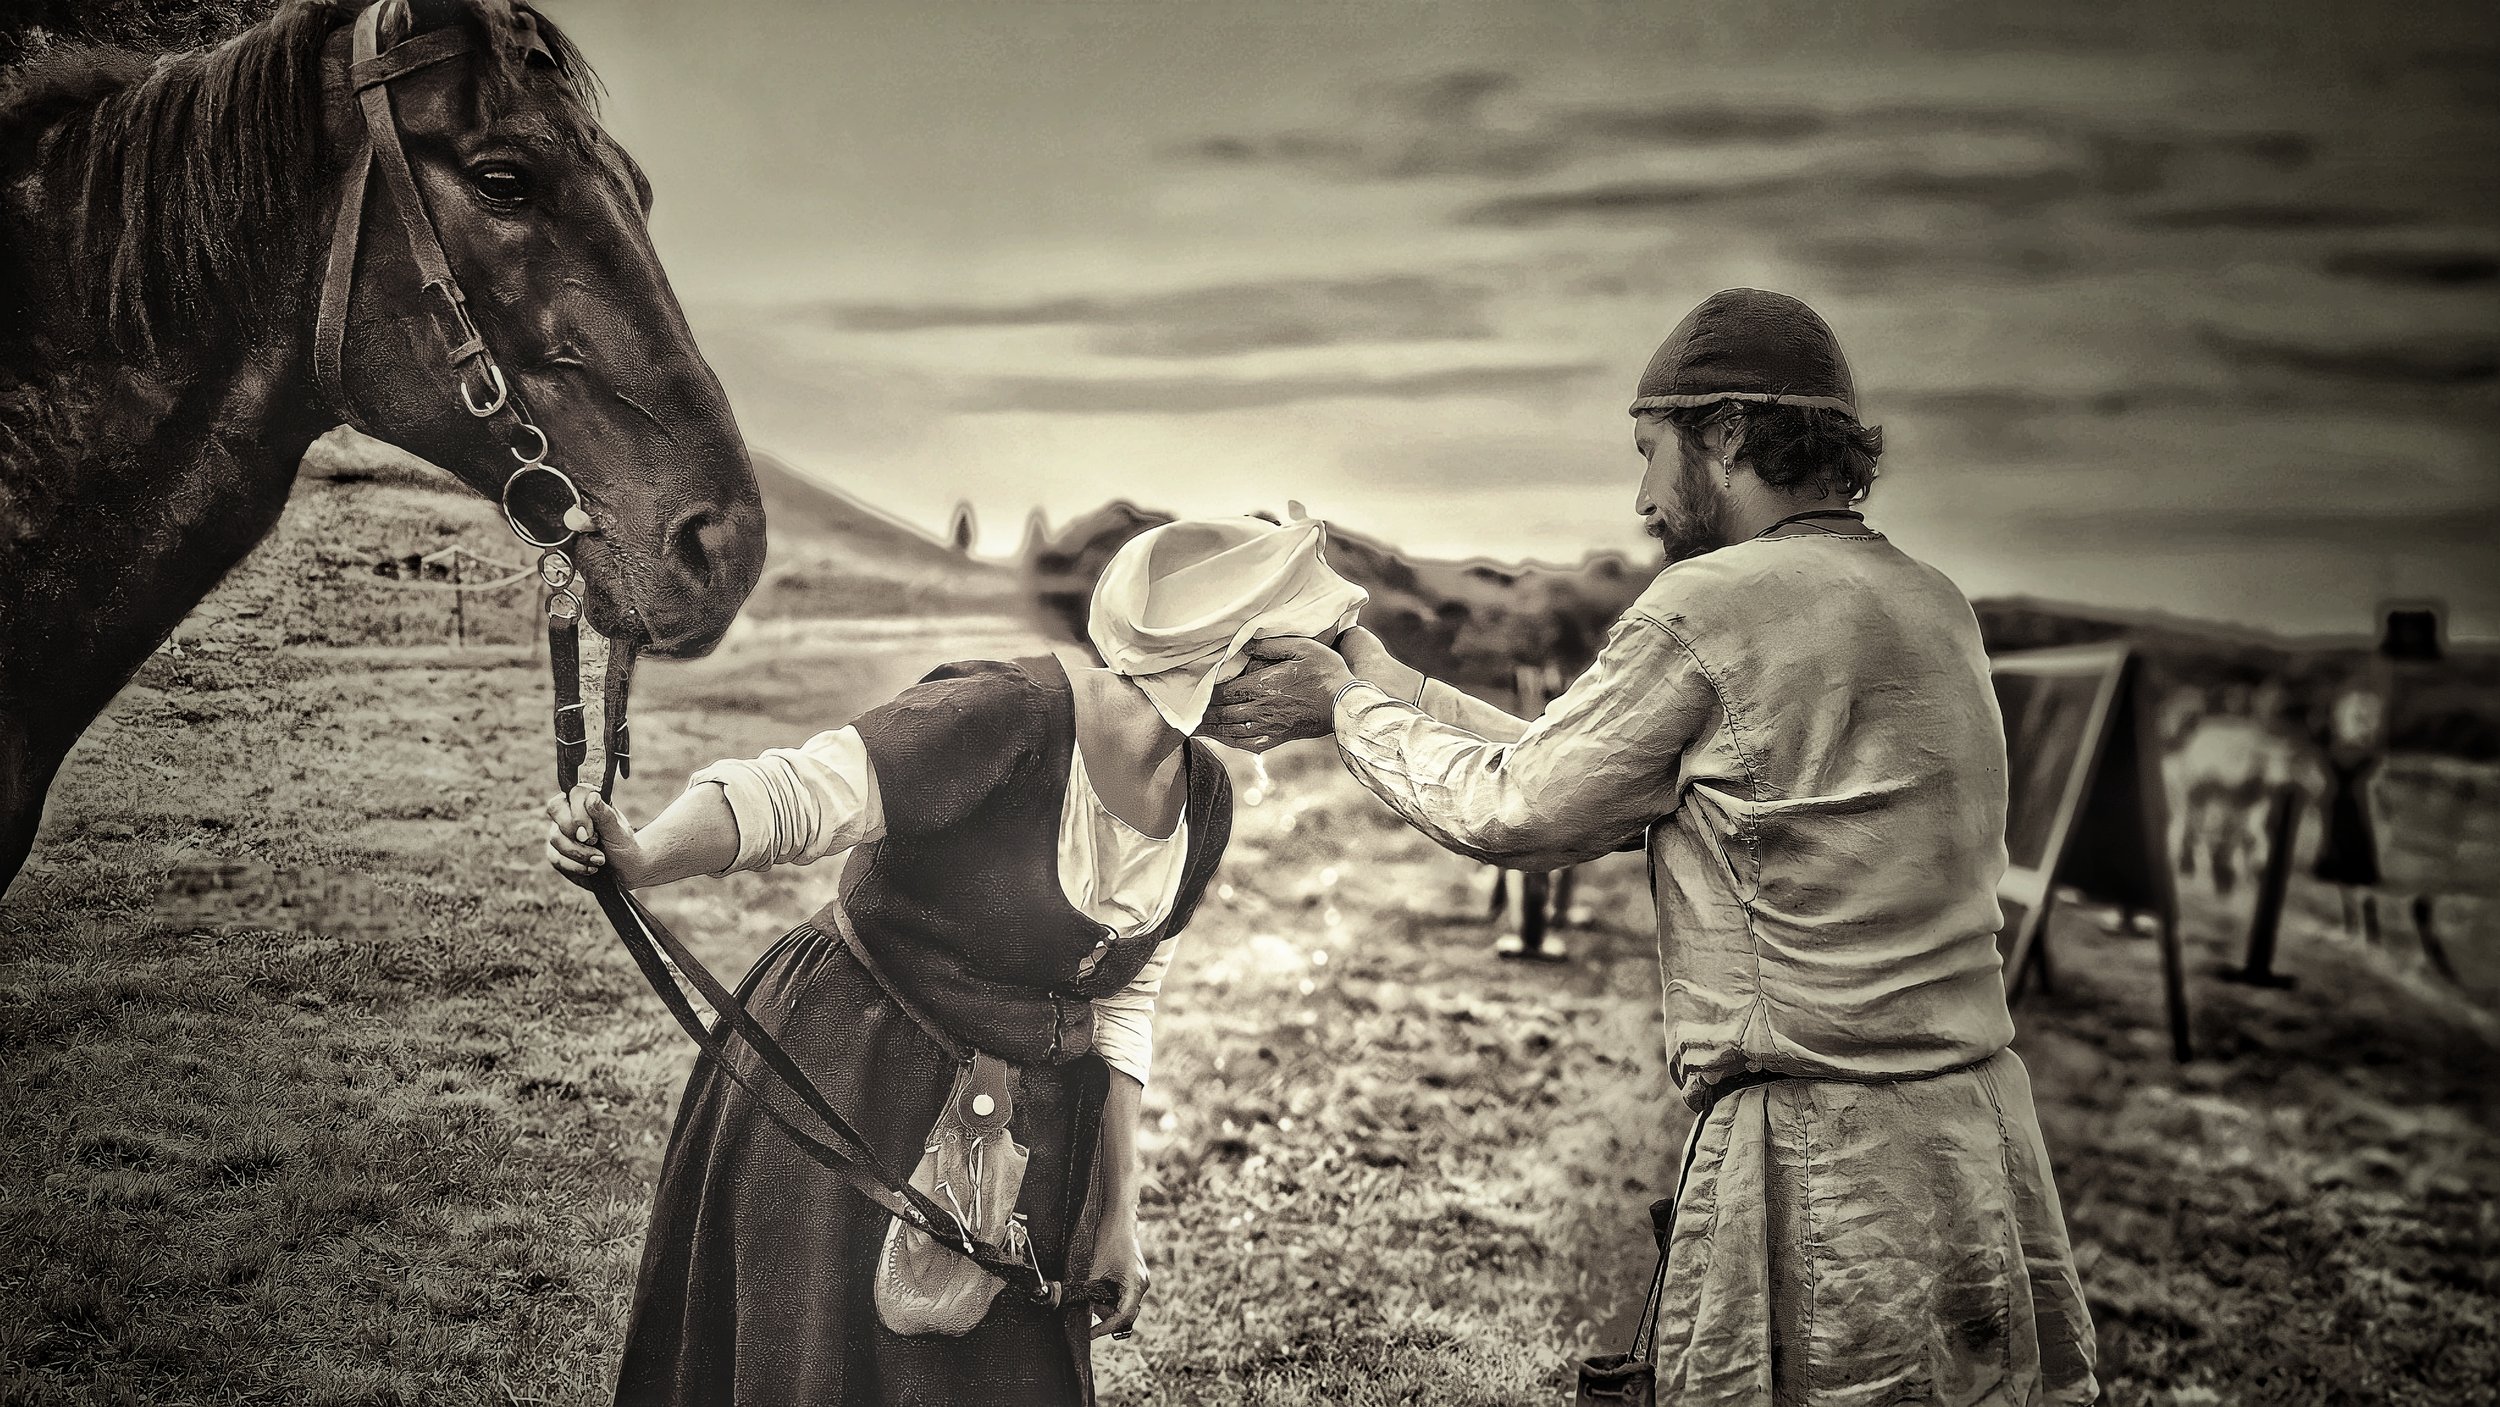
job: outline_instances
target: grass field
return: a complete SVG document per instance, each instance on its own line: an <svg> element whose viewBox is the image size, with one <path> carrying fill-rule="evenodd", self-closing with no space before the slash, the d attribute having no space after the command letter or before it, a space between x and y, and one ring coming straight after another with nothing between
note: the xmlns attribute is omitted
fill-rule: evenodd
<svg viewBox="0 0 2500 1407"><path fill-rule="evenodd" d="M249 572L111 708L63 773L35 859L0 913L0 1403L589 1403L606 1394L655 1167L688 1051L586 902L537 861L537 805L549 787L544 683L522 648L283 646L276 614L243 614ZM1157 1279L1140 1334L1098 1358L1111 1403L1559 1403L1571 1355L1610 1346L1646 1272L1642 1208L1663 1184L1685 1119L1660 1070L1654 946L1636 858L1593 867L1571 965L1527 970L1491 958L1483 873L1398 828L1315 747L1239 768L1236 842L1167 991L1149 1100L1147 1250ZM2182 1070L2164 1055L2152 947L2070 915L2054 934L2059 986L2019 1015L2103 1347L2109 1401L2125 1404L2486 1402L2500 1373L2500 1034L2487 1010L2431 983L2402 944L2371 950L2327 936L2323 895L2301 888L2281 964L2302 982L2283 992L2210 981L2240 918L2200 896L2191 910L2201 1058ZM627 811L647 817L695 766L828 727L942 659L1033 648L1014 621L763 623L700 664L645 669ZM822 867L691 884L659 905L730 974L821 900L835 877Z"/></svg>

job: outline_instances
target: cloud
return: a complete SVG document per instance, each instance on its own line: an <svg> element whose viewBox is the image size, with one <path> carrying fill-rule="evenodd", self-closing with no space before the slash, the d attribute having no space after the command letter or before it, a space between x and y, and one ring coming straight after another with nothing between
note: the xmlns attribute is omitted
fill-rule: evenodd
<svg viewBox="0 0 2500 1407"><path fill-rule="evenodd" d="M1570 489L1620 492L1622 504L1629 505L1642 468L1632 453L1629 433L1614 439L1574 427L1579 433L1524 433L1494 429L1461 435L1418 435L1394 444L1383 444L1364 458L1364 476L1369 486L1459 496Z"/></svg>
<svg viewBox="0 0 2500 1407"><path fill-rule="evenodd" d="M2149 229L2189 232L2245 232L2252 233L2371 229L2418 223L2421 217L2415 212L2362 205L2313 201L2284 200L2278 201L2235 201L2178 205L2137 211L2130 217L2134 224Z"/></svg>
<svg viewBox="0 0 2500 1407"><path fill-rule="evenodd" d="M1089 414L1201 414L1345 398L1384 398L1413 401L1447 397L1535 398L1548 396L1605 370L1592 362L1442 368L1404 374L1316 374L1261 377L1204 376L1119 378L1012 376L992 378L965 399L962 408L971 411L1030 411Z"/></svg>
<svg viewBox="0 0 2500 1407"><path fill-rule="evenodd" d="M2477 385L2500 378L2500 343L2484 337L2421 336L2409 341L2329 345L2250 336L2207 327L2199 335L2208 348L2230 363L2255 369L2288 371L2302 375L2372 385L2447 387Z"/></svg>
<svg viewBox="0 0 2500 1407"><path fill-rule="evenodd" d="M2060 229L1963 229L1953 238L1830 231L1819 227L1798 232L1780 242L1783 250L1836 276L1844 283L1875 291L1896 287L1904 276L1950 279L1967 284L1988 281L2025 285L2072 273L2085 265L2079 244Z"/></svg>
<svg viewBox="0 0 2500 1407"><path fill-rule="evenodd" d="M2111 417L2156 410L2203 412L2229 408L2256 408L2286 404L2289 399L2195 385L2142 380L2127 385L2081 392L2000 385L1981 385L1943 389L1900 388L1884 393L1881 404L1887 409L1923 412L1981 421L2007 421L2027 418L2084 414Z"/></svg>
<svg viewBox="0 0 2500 1407"><path fill-rule="evenodd" d="M1527 224L1574 218L1612 219L1815 185L1839 195L2032 209L2079 196L2140 197L2177 185L2207 191L2215 182L2296 171L2314 162L2317 139L2287 129L2209 130L2139 120L2101 121L2046 109L1916 102L1847 104L1706 97L1666 102L1541 101L1514 73L1464 69L1416 82L1372 85L1358 93L1344 119L1322 126L1214 136L1186 145L1180 154L1200 163L1270 166L1348 182L1459 176L1508 185L1598 163L1639 162L1673 154L1719 152L1728 158L1718 179L1653 180L1638 175L1556 192L1517 191L1466 209L1465 223ZM2147 214L2156 223L2303 218L2246 202ZM1747 151L1777 171L1767 175L1741 168Z"/></svg>
<svg viewBox="0 0 2500 1407"><path fill-rule="evenodd" d="M1826 135L1842 122L1840 115L1825 109L1795 106L1749 106L1712 102L1649 107L1584 107L1559 113L1549 120L1548 130L1578 138L1585 145L1674 146L1737 143L1788 143Z"/></svg>
<svg viewBox="0 0 2500 1407"><path fill-rule="evenodd" d="M1462 70L1416 81L1373 84L1358 92L1351 116L1325 128L1213 136L1183 146L1183 158L1205 164L1282 166L1340 179L1401 180L1440 176L1515 178L1553 171L1573 154L1567 134L1500 123L1490 111L1496 100L1517 90L1514 75L1488 70Z"/></svg>
<svg viewBox="0 0 2500 1407"><path fill-rule="evenodd" d="M2364 502L2323 507L2244 505L2228 513L2182 513L2174 509L2120 508L2060 509L2056 529L2081 543L2112 547L2227 545L2241 548L2268 543L2292 547L2330 544L2341 550L2408 550L2480 546L2500 537L2500 504L2467 505L2451 509L2387 509Z"/></svg>
<svg viewBox="0 0 2500 1407"><path fill-rule="evenodd" d="M1717 180L1671 180L1622 182L1501 197L1466 208L1457 217L1461 223L1524 227L1576 221L1644 221L1653 216L1708 205L1791 195L1811 189L1817 180L1810 176L1785 175Z"/></svg>
<svg viewBox="0 0 2500 1407"><path fill-rule="evenodd" d="M1090 330L1095 349L1111 356L1193 358L1257 351L1378 342L1483 339L1493 332L1484 311L1489 290L1471 283L1418 275L1356 279L1292 279L1231 283L1153 293L1080 295L1013 303L842 303L816 309L812 315L845 330L896 333L948 329L1062 327Z"/></svg>
<svg viewBox="0 0 2500 1407"><path fill-rule="evenodd" d="M2331 274L2403 285L2437 287L2490 282L2500 278L2500 258L2487 251L2456 249L2355 249L2335 252L2326 259L2325 268Z"/></svg>
<svg viewBox="0 0 2500 1407"><path fill-rule="evenodd" d="M2136 210L2131 203L2158 194L2192 170L2196 180L2221 179L2210 166L2217 160L2238 179L2250 168L2278 166L2285 158L2276 134L2200 136L2161 132L2132 133L2073 126L2038 115L2018 122L2008 115L1983 113L1965 127L1950 112L1920 109L1836 120L1829 139L1775 158L1715 162L1712 175L1619 179L1567 188L1513 192L1461 209L1459 223L1528 226L1637 219L1711 206L1806 195L1828 202L1854 202L1862 219L1870 209L1980 208L1992 216L2024 215L2088 200L2113 204L2138 226L2183 229L2236 226L2232 223L2315 220L2339 227L2405 221L2410 216L2355 207L2241 204Z"/></svg>

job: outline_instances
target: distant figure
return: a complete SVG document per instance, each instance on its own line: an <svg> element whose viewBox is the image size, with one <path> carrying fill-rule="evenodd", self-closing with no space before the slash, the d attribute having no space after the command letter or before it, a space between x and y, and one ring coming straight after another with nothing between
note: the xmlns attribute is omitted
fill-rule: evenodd
<svg viewBox="0 0 2500 1407"><path fill-rule="evenodd" d="M2382 877L2376 833L2369 808L2368 780L2381 761L2379 743L2384 708L2375 693L2357 687L2341 696L2334 707L2331 739L2325 751L2324 835L2313 865L2313 877L2339 887L2346 931L2358 926L2365 940L2376 945L2381 939L2374 892Z"/></svg>
<svg viewBox="0 0 2500 1407"><path fill-rule="evenodd" d="M969 556L977 539L977 525L973 506L967 499L957 503L951 515L948 536L949 545L958 555Z"/></svg>
<svg viewBox="0 0 2500 1407"><path fill-rule="evenodd" d="M2369 782L2385 759L2385 702L2377 692L2357 686L2337 699L2332 720L2332 739L2326 749L2325 834L2313 866L2313 877L2337 886L2342 899L2344 929L2349 933L2357 924L2363 940L2375 946L2384 940L2376 900L2384 880L2377 831L2370 805ZM2433 895L2416 891L2408 909L2424 958L2440 976L2453 983L2461 980L2436 928Z"/></svg>
<svg viewBox="0 0 2500 1407"><path fill-rule="evenodd" d="M1553 931L1567 925L1575 888L1575 866L1552 871L1532 870L1519 872L1519 921L1517 929L1497 938L1495 954L1507 960L1562 962L1569 956L1565 945ZM1543 665L1517 664L1514 670L1514 693L1521 717L1536 717L1559 690L1562 682L1560 666L1549 662ZM1496 867L1490 915L1498 920L1507 913L1509 870Z"/></svg>
<svg viewBox="0 0 2500 1407"><path fill-rule="evenodd" d="M2300 752L2252 701L2225 699L2226 707L2200 713L2166 751L2162 769L2173 794L2179 796L2177 866L2184 877L2206 872L2217 895L2230 896L2238 876L2261 865L2266 842L2262 817L2274 791L2301 780Z"/></svg>

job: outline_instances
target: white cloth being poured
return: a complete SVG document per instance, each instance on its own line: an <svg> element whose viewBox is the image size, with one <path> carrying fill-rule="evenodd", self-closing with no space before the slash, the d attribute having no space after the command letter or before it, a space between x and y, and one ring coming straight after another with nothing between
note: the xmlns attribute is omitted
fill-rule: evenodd
<svg viewBox="0 0 2500 1407"><path fill-rule="evenodd" d="M1358 619L1368 594L1336 573L1323 558L1324 524L1308 519L1280 525L1245 517L1182 520L1150 529L1120 548L1099 579L1091 607L1089 635L1110 670L1134 679L1165 719L1178 731L1193 734L1202 720L1212 693L1252 640L1280 636L1332 637Z"/></svg>

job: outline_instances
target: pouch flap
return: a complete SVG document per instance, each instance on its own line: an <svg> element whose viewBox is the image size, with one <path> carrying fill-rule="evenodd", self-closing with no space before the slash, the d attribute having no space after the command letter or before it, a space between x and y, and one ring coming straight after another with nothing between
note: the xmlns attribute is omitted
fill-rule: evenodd
<svg viewBox="0 0 2500 1407"><path fill-rule="evenodd" d="M955 1114L969 1134L977 1137L1005 1129L1013 1115L1010 1068L1005 1062L986 1052L976 1051L955 1088Z"/></svg>

